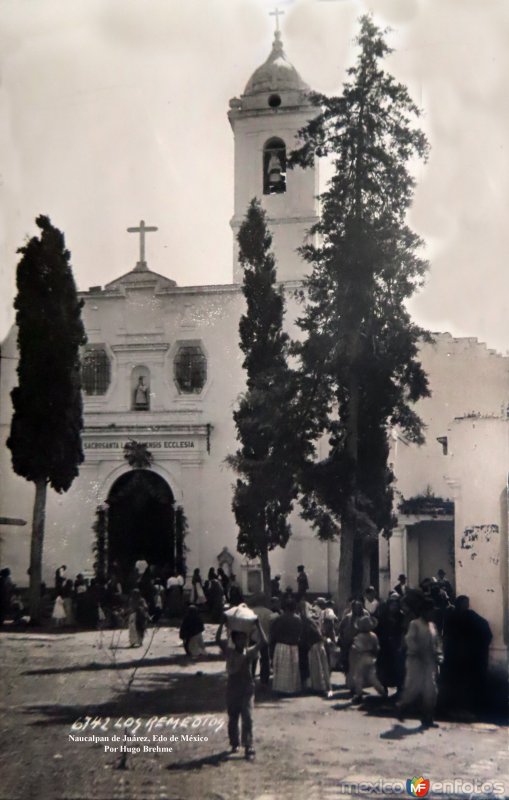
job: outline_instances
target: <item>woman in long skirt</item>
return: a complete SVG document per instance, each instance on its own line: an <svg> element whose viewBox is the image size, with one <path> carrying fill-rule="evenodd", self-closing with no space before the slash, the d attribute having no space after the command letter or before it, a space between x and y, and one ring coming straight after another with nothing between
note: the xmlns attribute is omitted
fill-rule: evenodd
<svg viewBox="0 0 509 800"><path fill-rule="evenodd" d="M302 619L303 629L300 642L301 655L306 657L306 677L309 681L309 685L312 691L328 695L331 690L330 672L328 659L323 638L320 631L318 620L309 615L308 617L305 610L301 615ZM301 659L301 675L302 673L302 657Z"/></svg>
<svg viewBox="0 0 509 800"><path fill-rule="evenodd" d="M299 665L299 642L302 631L302 622L295 612L295 603L291 598L283 603L283 614L273 621L270 630L270 648L273 659L273 680L272 687L274 691L286 694L293 694L299 692L302 686Z"/></svg>
<svg viewBox="0 0 509 800"><path fill-rule="evenodd" d="M139 589L133 589L129 597L128 612L129 641L131 647L138 647L142 645L143 640L149 617L148 612L148 607L146 602L142 596Z"/></svg>

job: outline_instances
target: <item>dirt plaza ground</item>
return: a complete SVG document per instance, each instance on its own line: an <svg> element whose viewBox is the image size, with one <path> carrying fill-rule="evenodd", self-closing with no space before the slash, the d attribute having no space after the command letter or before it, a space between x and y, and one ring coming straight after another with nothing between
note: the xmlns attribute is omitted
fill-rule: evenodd
<svg viewBox="0 0 509 800"><path fill-rule="evenodd" d="M509 735L506 727L489 723L440 722L437 728L423 730L417 720L397 722L390 704L373 696L361 707L352 706L341 673L333 673L334 695L330 700L311 695L282 699L268 690L258 690L255 712L256 759L252 762L229 756L224 705L224 664L212 643L208 659L193 663L184 656L176 628L149 629L143 649L129 649L126 631L61 633L3 630L0 636L2 677L0 687L0 800L245 800L330 800L337 797L407 797L406 779L421 776L432 781L428 797L483 797L496 788L495 798L509 796ZM215 628L207 625L206 638L212 642Z"/></svg>

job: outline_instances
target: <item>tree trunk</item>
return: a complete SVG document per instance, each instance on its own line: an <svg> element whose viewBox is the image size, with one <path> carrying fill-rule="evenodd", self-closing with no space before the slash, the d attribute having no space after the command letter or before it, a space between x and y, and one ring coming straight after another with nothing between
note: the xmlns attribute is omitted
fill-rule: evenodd
<svg viewBox="0 0 509 800"><path fill-rule="evenodd" d="M355 531L351 515L344 513L341 520L340 554L338 574L338 594L337 598L338 610L339 615L341 616L351 595L351 589L353 558L354 542Z"/></svg>
<svg viewBox="0 0 509 800"><path fill-rule="evenodd" d="M260 561L262 570L262 574L263 592L266 598L270 603L271 595L271 575L269 559L267 550L264 550L260 555Z"/></svg>
<svg viewBox="0 0 509 800"><path fill-rule="evenodd" d="M355 374L355 367L350 366L348 381L349 396L346 414L346 452L351 460L350 495L346 507L341 517L340 557L338 575L338 613L342 614L352 593L354 557L354 544L356 532L355 523L355 515L351 512L355 509L356 499L358 449L358 427L360 394L359 383ZM349 352L351 361L355 366L358 351L358 331L352 333Z"/></svg>
<svg viewBox="0 0 509 800"><path fill-rule="evenodd" d="M35 496L33 512L31 544L30 561L30 613L31 623L40 624L41 620L41 595L42 563L44 535L47 484L45 478L35 482Z"/></svg>

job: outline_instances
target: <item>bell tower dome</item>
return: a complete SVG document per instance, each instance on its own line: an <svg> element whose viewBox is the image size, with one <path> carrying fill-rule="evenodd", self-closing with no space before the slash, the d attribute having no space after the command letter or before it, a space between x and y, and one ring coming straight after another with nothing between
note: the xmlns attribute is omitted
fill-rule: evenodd
<svg viewBox="0 0 509 800"><path fill-rule="evenodd" d="M242 281L242 270L238 262L237 234L252 197L257 197L266 211L273 240L272 248L276 257L278 281L301 280L308 268L296 250L309 239L308 232L318 218L318 174L316 165L305 170L299 167L286 171L287 156L298 144L297 132L318 112L308 99L309 88L284 53L280 32L276 30L272 50L268 58L251 76L241 97L232 99L228 115L234 136L234 215L231 221L234 238L233 280L238 283Z"/></svg>

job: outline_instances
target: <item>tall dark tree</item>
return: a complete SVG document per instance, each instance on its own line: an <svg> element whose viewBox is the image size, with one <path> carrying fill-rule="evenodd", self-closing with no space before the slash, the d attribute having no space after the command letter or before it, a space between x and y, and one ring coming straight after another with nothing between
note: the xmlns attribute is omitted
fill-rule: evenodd
<svg viewBox="0 0 509 800"><path fill-rule="evenodd" d="M301 251L313 268L305 283L306 306L299 322L305 341L298 347L305 380L302 401L313 416L313 438L326 434L329 444L327 458L308 462L302 480L304 517L310 519L322 537L329 538L340 532L341 546L338 592L340 606L344 606L347 596L361 585L352 585L354 550L359 542L368 543L382 531L389 536L392 523L392 474L388 464L390 426L398 426L415 442L423 442L422 424L411 404L429 393L425 374L418 359L418 342L425 333L412 322L404 304L421 283L428 264L418 256L422 241L406 224L406 215L412 201L415 183L409 169L410 160L428 155L426 136L415 126L419 112L404 87L383 70L382 61L391 52L370 16L363 16L358 41L360 52L339 97L311 96L321 111L301 132L303 145L291 155L290 165L311 166L315 157L330 157L334 172L321 199L321 217L314 230L319 244L306 246Z"/></svg>
<svg viewBox="0 0 509 800"><path fill-rule="evenodd" d="M11 393L14 410L8 444L12 454L12 462L15 472L35 484L30 561L30 608L32 621L38 622L40 617L40 593L47 485L60 493L68 490L78 473L78 466L83 460L81 440L82 408L79 349L86 341L81 315L82 302L78 300L70 263L70 252L66 249L63 233L52 225L48 217L40 216L35 220L41 234L32 238L19 251L22 255L17 268L17 296L15 302L19 357L18 384Z"/></svg>
<svg viewBox="0 0 509 800"><path fill-rule="evenodd" d="M245 357L243 366L247 374L247 389L234 413L240 447L227 461L240 476L236 481L232 505L238 527L238 551L250 558L260 558L265 594L270 592L270 575L269 552L276 547L286 547L291 531L288 520L297 492L295 465L299 455L299 445L293 434L292 420L296 411L294 376L287 363L289 337L283 330L285 306L282 288L277 286L275 258L270 251L272 239L267 227L265 214L258 200L253 199L238 233L239 259L244 271L243 291L246 301L246 312L241 318L239 328L241 349Z"/></svg>

